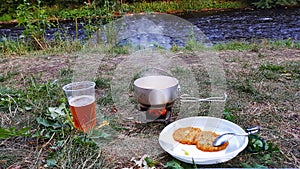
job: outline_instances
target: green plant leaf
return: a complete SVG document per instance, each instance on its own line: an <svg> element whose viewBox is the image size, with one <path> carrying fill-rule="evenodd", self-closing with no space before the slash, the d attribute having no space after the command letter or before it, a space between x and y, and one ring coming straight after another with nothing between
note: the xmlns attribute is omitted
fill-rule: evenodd
<svg viewBox="0 0 300 169"><path fill-rule="evenodd" d="M5 139L10 137L11 136L11 132L10 132L3 128L0 128L0 139Z"/></svg>
<svg viewBox="0 0 300 169"><path fill-rule="evenodd" d="M23 128L17 131L16 132L16 128L14 127L8 129L2 128L0 128L0 139L4 139L12 137L21 136L28 136L29 134L28 132L30 128L28 127Z"/></svg>
<svg viewBox="0 0 300 169"><path fill-rule="evenodd" d="M18 135L25 135L29 134L30 127L29 129L29 127L25 127L21 129L16 132Z"/></svg>
<svg viewBox="0 0 300 169"><path fill-rule="evenodd" d="M265 166L260 164L256 164L252 167L255 168L269 168Z"/></svg>
<svg viewBox="0 0 300 169"><path fill-rule="evenodd" d="M55 167L57 165L57 161L54 159L47 159L47 166L50 167Z"/></svg>
<svg viewBox="0 0 300 169"><path fill-rule="evenodd" d="M256 164L252 165L246 163L242 163L242 167L245 168L268 168L265 166L260 164Z"/></svg>
<svg viewBox="0 0 300 169"><path fill-rule="evenodd" d="M49 107L48 110L50 112L50 116L54 119L58 118L60 116L65 117L66 115L64 111L65 107L66 107L64 103L63 103L58 107Z"/></svg>
<svg viewBox="0 0 300 169"><path fill-rule="evenodd" d="M46 127L52 126L52 124L47 120L40 117L36 118L36 119L38 123L38 124L42 125Z"/></svg>
<svg viewBox="0 0 300 169"><path fill-rule="evenodd" d="M149 168L150 167L154 167L157 163L156 161L148 157L146 157L145 160Z"/></svg>
<svg viewBox="0 0 300 169"><path fill-rule="evenodd" d="M164 167L166 168L175 169L184 169L177 161L173 160L168 162L167 163Z"/></svg>
<svg viewBox="0 0 300 169"><path fill-rule="evenodd" d="M54 123L50 126L54 129L58 129L64 126L58 122L56 122Z"/></svg>
<svg viewBox="0 0 300 169"><path fill-rule="evenodd" d="M236 116L233 115L233 113L227 110L225 110L223 114L224 115L224 119L229 120L227 121L235 122L236 120Z"/></svg>
<svg viewBox="0 0 300 169"><path fill-rule="evenodd" d="M26 111L28 111L32 110L32 107L30 106L26 106L24 107Z"/></svg>
<svg viewBox="0 0 300 169"><path fill-rule="evenodd" d="M242 167L245 168L252 168L251 165L250 165L246 163L242 163Z"/></svg>
<svg viewBox="0 0 300 169"><path fill-rule="evenodd" d="M100 136L100 137L105 138L107 138L111 136L111 135L105 132L102 132Z"/></svg>

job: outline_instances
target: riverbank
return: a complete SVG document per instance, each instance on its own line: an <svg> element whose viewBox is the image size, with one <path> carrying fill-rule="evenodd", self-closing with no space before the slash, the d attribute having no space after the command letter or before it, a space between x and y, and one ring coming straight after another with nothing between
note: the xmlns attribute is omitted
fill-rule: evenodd
<svg viewBox="0 0 300 169"><path fill-rule="evenodd" d="M154 20L151 16L155 16L154 14L149 14L131 15L123 19L130 23L130 34L121 32L114 32L112 27L115 22L111 22L105 31L103 28L103 23L91 22L88 20L77 20L77 22L58 23L58 27L53 27L45 31L31 25L24 28L20 27L15 27L11 29L0 29L0 35L3 35L0 41L0 45L2 52L0 57L10 57L29 54L33 52L41 53L69 52L71 48L74 51L80 50L91 42L103 42L108 38L116 48L123 48L122 45L141 45L147 43L151 44L155 42L158 47L169 49L173 47L176 48L187 43L187 37L189 36L182 27L188 29L195 28L194 37L201 43L210 44L228 43L233 46L251 46L255 43L258 47L262 44L279 44L283 47L295 48L299 48L299 42L300 8L294 8L292 9L281 9L249 10L249 9L209 11L205 12L195 12L179 16L157 13ZM46 34L39 39L31 39L36 33L43 33ZM95 32L99 29L105 37L101 37L98 41ZM24 30L32 33L27 37L21 36ZM148 28L151 25L160 29L156 31ZM133 18L140 19L138 23ZM149 32L150 37L144 32ZM279 10L280 15L276 15ZM109 35L105 32L111 32ZM120 36L114 36L116 33ZM177 23L176 27L172 26ZM122 21L121 17L118 21Z"/></svg>
<svg viewBox="0 0 300 169"><path fill-rule="evenodd" d="M45 16L48 22L57 23L57 22L61 23L68 22L76 20L88 20L86 19L97 20L107 19L111 20L113 18L115 19L123 16L142 13L162 13L169 14L182 15L187 14L193 12L220 11L238 9L247 9L252 8L247 4L242 2L236 1L225 2L211 3L210 2L204 3L200 3L196 0L193 0L188 3L177 1L171 1L153 2L149 3L145 2L144 3L120 4L114 5L114 7L97 7L90 5L82 6L75 9L59 9L45 8ZM18 20L23 18L13 18L17 16L6 17L8 15L0 16L0 28L11 28L19 24ZM36 6L36 11L32 11L35 13L44 8L42 7Z"/></svg>
<svg viewBox="0 0 300 169"><path fill-rule="evenodd" d="M248 13L256 10L249 9L249 5L238 1L218 1L215 3L190 0L188 4L181 1L163 1L147 3L141 3L123 4L112 6L107 6L104 8L99 8L92 5L86 5L76 9L65 10L57 9L48 11L38 4L25 6L16 11L19 17L19 23L17 20L3 23L4 27L0 30L0 45L3 55L21 55L32 51L49 49L53 48L57 49L57 46L61 46L63 49L70 48L66 45L77 46L76 48L81 48L82 44L86 43L101 26L114 20L119 17L136 13L168 13L183 17L190 15L196 15L200 14L204 22L190 20L193 24L198 26L209 38L213 43L218 42L239 41L254 41L263 39L270 40L289 40L297 42L297 30L292 29L290 30L281 30L282 26L291 24L282 22L290 20L286 18L279 18L274 17L276 13L270 12L264 12L272 15L262 17L264 15ZM223 18L230 13L234 13L234 11L240 12L231 16L239 21L231 23L232 18ZM247 12L249 16L254 15L260 16L245 20L242 18L238 18L235 16L244 16ZM258 25L246 25L260 17ZM209 14L218 13L221 15L215 15L215 20L211 17L202 15L209 15ZM298 15L290 15L291 18L297 19ZM290 21L298 28L297 21ZM276 36L272 37L275 32L279 32ZM273 31L272 27L278 25ZM226 32L235 30L239 32ZM235 29L230 28L235 24ZM214 24L215 21L219 24Z"/></svg>

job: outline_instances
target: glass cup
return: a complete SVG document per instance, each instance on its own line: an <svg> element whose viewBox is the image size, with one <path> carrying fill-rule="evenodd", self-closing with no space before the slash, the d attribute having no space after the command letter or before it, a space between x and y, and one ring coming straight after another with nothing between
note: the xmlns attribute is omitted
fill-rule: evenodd
<svg viewBox="0 0 300 169"><path fill-rule="evenodd" d="M95 92L95 83L93 82L87 81L84 81L80 82L74 82L63 86L63 89L67 97L71 112L74 125L77 129L84 132L88 132L88 131L93 129L96 125L96 113Z"/></svg>

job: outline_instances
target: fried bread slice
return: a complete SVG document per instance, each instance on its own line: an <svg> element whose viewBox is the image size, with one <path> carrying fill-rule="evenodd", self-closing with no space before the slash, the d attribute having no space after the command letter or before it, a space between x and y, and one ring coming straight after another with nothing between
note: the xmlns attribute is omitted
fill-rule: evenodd
<svg viewBox="0 0 300 169"><path fill-rule="evenodd" d="M214 152L223 150L227 147L229 143L228 141L226 142L222 145L217 147L213 146L213 142L219 135L214 132L210 131L201 131L201 133L196 136L195 139L195 144L198 149L203 151L206 152Z"/></svg>
<svg viewBox="0 0 300 169"><path fill-rule="evenodd" d="M196 143L195 141L195 137L201 133L201 129L199 128L190 127L186 127L184 128L180 128L174 131L173 136L174 140L175 140L183 144L187 144L191 145Z"/></svg>

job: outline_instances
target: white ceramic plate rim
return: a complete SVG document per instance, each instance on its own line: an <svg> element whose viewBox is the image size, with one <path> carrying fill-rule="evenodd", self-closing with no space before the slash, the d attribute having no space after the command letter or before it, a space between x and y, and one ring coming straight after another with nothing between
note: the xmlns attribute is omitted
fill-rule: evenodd
<svg viewBox="0 0 300 169"><path fill-rule="evenodd" d="M174 122L165 127L161 132L159 136L159 144L163 149L174 157L182 161L189 163L193 163L193 160L197 164L214 164L224 162L229 160L233 158L239 154L243 150L244 150L248 143L248 137L237 138L229 140L229 146L232 145L238 144L236 148L232 147L234 151L227 152L226 149L222 151L218 152L203 152L197 149L202 157L197 157L186 155L182 153L178 153L178 150L175 150L177 146L181 147L184 146L190 148L193 152L196 146L192 145L184 145L177 142L173 139L173 133L177 128L190 126L194 127L198 127L202 129L202 130L210 130L220 134L227 132L237 132L243 134L247 133L239 126L229 121L222 119L213 117L203 116L197 116L195 117L190 117L181 119ZM231 131L225 130L227 129L218 128L218 126L229 127ZM211 130L210 126L213 126L214 130ZM209 125L203 124L208 122ZM209 127L206 129L205 126ZM195 147L189 147L190 146L194 146Z"/></svg>

